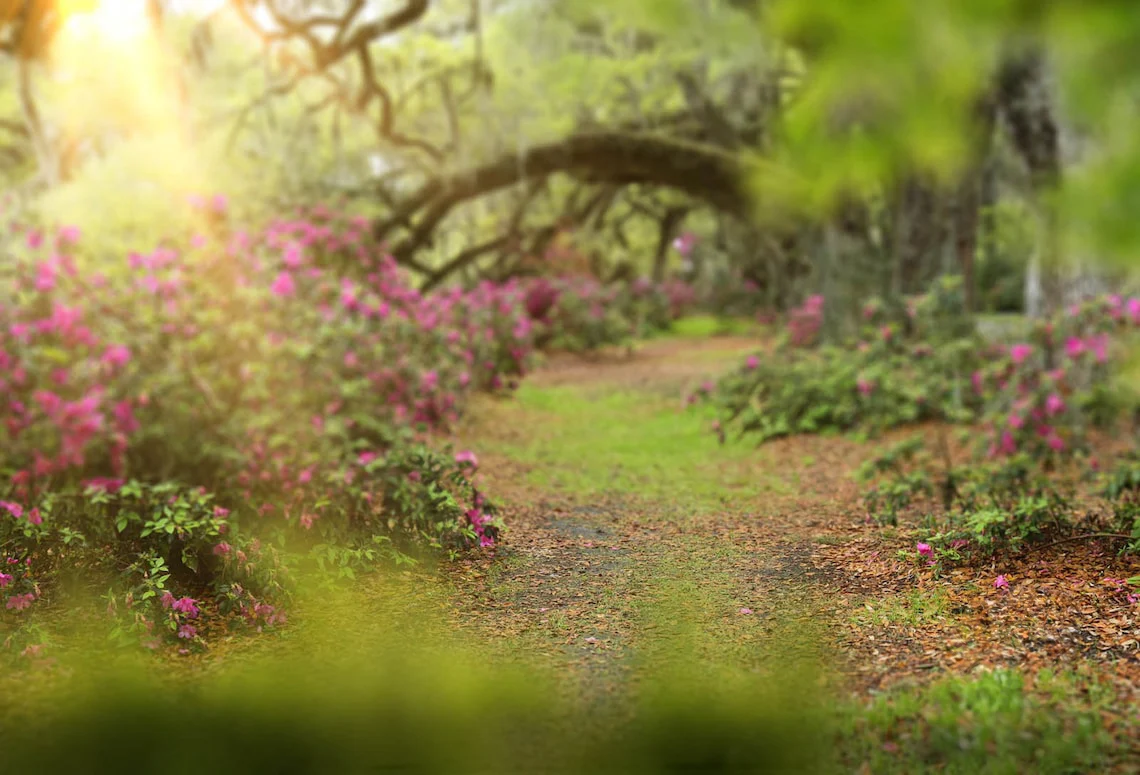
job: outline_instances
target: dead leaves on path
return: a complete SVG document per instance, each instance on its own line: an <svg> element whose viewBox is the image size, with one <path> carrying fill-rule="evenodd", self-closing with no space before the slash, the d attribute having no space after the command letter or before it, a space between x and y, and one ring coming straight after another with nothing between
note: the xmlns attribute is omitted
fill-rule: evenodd
<svg viewBox="0 0 1140 775"><path fill-rule="evenodd" d="M757 459L755 476L779 476L787 493L734 501L723 513L695 515L681 526L667 506L625 501L594 503L596 514L575 513L573 500L525 484L517 463L487 460L486 470L493 473L492 491L507 500L507 541L496 561L472 560L457 572L462 620L474 617L485 630L512 639L527 639L536 648L591 657L625 652L636 639L633 614L645 594L633 581L635 568L666 546L683 552L686 546L726 547L719 567L733 579L732 604L706 614L732 623L721 626L766 626L766 596L783 587L810 589L812 616L829 618L828 633L843 656L850 687L862 694L898 681L925 680L943 672L964 673L1005 664L1031 670L1097 667L1128 698L1140 684L1140 603L1130 602L1119 580L1140 574L1140 562L1117 557L1110 544L1075 542L974 567L951 568L939 575L914 557L914 536L880 530L867 522L852 473L880 447L915 432L909 429L863 444L847 438L799 437L773 441ZM536 379L546 383L584 385L593 390L661 390L697 380L716 360L695 357L703 342L654 342L635 358L589 363L567 358L556 359ZM597 537L574 533L574 521L607 530ZM503 433L542 433L540 428L512 428ZM497 433L485 426L478 433Z"/></svg>

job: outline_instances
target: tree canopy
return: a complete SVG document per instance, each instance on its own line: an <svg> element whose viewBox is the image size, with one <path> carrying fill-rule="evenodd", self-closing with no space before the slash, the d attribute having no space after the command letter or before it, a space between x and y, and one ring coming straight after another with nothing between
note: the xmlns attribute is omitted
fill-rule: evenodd
<svg viewBox="0 0 1140 775"><path fill-rule="evenodd" d="M522 271L559 240L572 238L604 276L667 272L673 237L694 229L781 305L808 284L851 282L889 293L911 291L938 273L960 272L974 305L977 259L1004 242L995 213L1022 202L1022 221L1034 224L1030 260L1038 282L1029 306L1062 304L1064 272L1087 274L1088 258L1124 257L1135 243L1131 208L1140 156L1128 122L1134 115L1137 74L1127 47L1137 31L1125 4L910 2L890 0L864 4L675 0L603 4L577 0L408 0L404 2L239 0L212 3L27 1L7 4L3 19L5 66L18 87L0 102L5 176L44 194L36 204L45 215L80 217L109 185L135 194L120 202L122 228L175 218L188 192L222 190L251 211L305 198L342 200L374 221L374 232L426 286L481 274L501 277Z"/></svg>

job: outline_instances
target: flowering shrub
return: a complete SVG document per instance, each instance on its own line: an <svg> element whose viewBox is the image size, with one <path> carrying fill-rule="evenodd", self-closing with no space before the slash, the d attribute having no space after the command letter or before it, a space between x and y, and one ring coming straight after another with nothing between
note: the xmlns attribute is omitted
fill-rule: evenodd
<svg viewBox="0 0 1140 775"><path fill-rule="evenodd" d="M875 483L863 496L869 513L881 523L896 524L902 511L923 506L924 526L931 535L918 545L920 558L958 560L972 554L987 555L1001 549L1014 549L1039 536L1072 527L1071 492L1064 490L1063 483L1046 475L1037 461L1024 452L1002 458L975 460L959 466L951 462L944 438L940 440L941 454L935 454L918 437L901 443L863 465L858 478Z"/></svg>
<svg viewBox="0 0 1140 775"><path fill-rule="evenodd" d="M725 377L709 395L721 411L721 428L735 427L741 434L756 434L761 441L788 434L857 429L871 431L927 420L981 422L990 458L1025 452L1035 459L1061 463L1083 453L1088 428L1106 426L1120 416L1125 405L1111 388L1112 366L1110 355L1112 336L1140 323L1140 300L1107 299L1090 302L1036 328L1031 341L1006 345L987 343L975 332L971 319L962 313L959 283L945 280L925 296L909 300L900 314L875 300L865 306L862 333L846 347L828 346L805 352L798 345L781 349L775 357L749 359L741 368ZM787 344L807 343L817 330L809 325ZM821 309L821 299L809 305L812 310Z"/></svg>
<svg viewBox="0 0 1140 775"><path fill-rule="evenodd" d="M794 309L789 313L787 327L788 344L792 347L803 348L815 346L818 342L823 321L823 315L824 297L820 295L812 295L798 308Z"/></svg>
<svg viewBox="0 0 1140 775"><path fill-rule="evenodd" d="M535 326L536 342L543 346L572 351L587 351L610 345L624 344L639 334L666 329L687 311L694 301L694 294L690 286L677 281L656 284L642 277L627 286L616 284L604 285L590 278L578 277L551 278L539 277L528 283L525 306Z"/></svg>
<svg viewBox="0 0 1140 775"><path fill-rule="evenodd" d="M720 427L757 436L760 442L791 434L858 429L873 431L920 421L970 417L981 408L981 399L960 388L984 346L977 335L946 336L960 330L956 314L943 298L954 286L948 285L911 303L905 324L879 321L877 307L869 306L868 323L858 340L848 347L826 346L807 352L801 347L815 340L823 301L816 296L805 305L805 324L773 358L749 358L741 368L725 377L710 395L720 411Z"/></svg>
<svg viewBox="0 0 1140 775"><path fill-rule="evenodd" d="M526 372L533 349L532 322L523 306L524 290L518 283L420 295L364 233L364 223L320 211L277 222L256 233L238 231L188 238L185 251L165 246L114 265L87 266L76 251L78 235L66 228L53 237L22 229L0 276L0 410L3 453L0 457L0 543L20 561L44 569L35 585L7 572L2 594L9 610L26 610L39 597L44 574L80 560L124 574L125 607L132 610L169 592L179 600L208 587L234 611L269 620L263 597L279 593L285 576L257 539L315 535L364 561L423 545L455 548L492 545L499 529L491 507L473 485L474 457L433 450L424 435L455 420L470 390L506 388ZM166 608L175 635L192 641L196 626L185 610ZM364 282L333 277L328 267L341 260L365 265ZM144 629L161 618L148 611L135 618Z"/></svg>

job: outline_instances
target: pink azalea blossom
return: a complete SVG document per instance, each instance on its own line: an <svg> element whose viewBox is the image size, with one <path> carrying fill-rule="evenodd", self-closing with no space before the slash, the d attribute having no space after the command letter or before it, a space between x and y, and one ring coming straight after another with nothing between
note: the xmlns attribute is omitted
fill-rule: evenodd
<svg viewBox="0 0 1140 775"><path fill-rule="evenodd" d="M1071 337L1066 340L1066 352L1069 357L1074 359L1080 356L1085 350L1085 345L1083 340L1078 337Z"/></svg>
<svg viewBox="0 0 1140 775"><path fill-rule="evenodd" d="M1032 354L1032 346L1027 344L1017 344L1010 347L1009 353L1010 357L1014 364L1020 365Z"/></svg>
<svg viewBox="0 0 1140 775"><path fill-rule="evenodd" d="M120 367L124 366L131 360L131 353L128 347L124 345L111 345L104 353L101 359L104 364Z"/></svg>
<svg viewBox="0 0 1140 775"><path fill-rule="evenodd" d="M6 608L10 610L21 611L27 609L35 599L35 595L28 592L27 594L15 595L9 598L6 604Z"/></svg>
<svg viewBox="0 0 1140 775"><path fill-rule="evenodd" d="M738 612L739 614L744 615L749 615L753 614L753 610L747 607L741 607Z"/></svg>
<svg viewBox="0 0 1140 775"><path fill-rule="evenodd" d="M23 516L24 511L22 505L18 503L7 501L0 501L0 508L7 510L10 515L18 519Z"/></svg>
<svg viewBox="0 0 1140 775"><path fill-rule="evenodd" d="M759 365L759 360L758 356L754 355L749 355L746 361L746 368L750 370L756 369Z"/></svg>
<svg viewBox="0 0 1140 775"><path fill-rule="evenodd" d="M1047 398L1045 404L1045 410L1048 415L1051 416L1058 414L1064 411L1066 406L1062 397L1055 393L1051 393Z"/></svg>
<svg viewBox="0 0 1140 775"><path fill-rule="evenodd" d="M476 456L471 450L465 450L456 453L455 458L456 463L463 465L469 465L473 468L478 468L478 461Z"/></svg>
<svg viewBox="0 0 1140 775"><path fill-rule="evenodd" d="M11 575L0 572L0 589L8 586L15 578Z"/></svg>
<svg viewBox="0 0 1140 775"><path fill-rule="evenodd" d="M271 292L280 297L287 297L293 295L295 291L295 282L292 275L288 272L283 271L277 275L270 287Z"/></svg>
<svg viewBox="0 0 1140 775"><path fill-rule="evenodd" d="M1134 324L1140 325L1140 298L1132 297L1127 300L1126 307L1129 316Z"/></svg>
<svg viewBox="0 0 1140 775"><path fill-rule="evenodd" d="M998 575L994 582L994 587L997 589L1007 589L1009 585L1008 581L1004 575Z"/></svg>
<svg viewBox="0 0 1140 775"><path fill-rule="evenodd" d="M193 598L183 597L172 602L169 607L174 611L182 613L191 618L197 618L200 612Z"/></svg>
<svg viewBox="0 0 1140 775"><path fill-rule="evenodd" d="M933 549L931 545L919 541L916 545L916 550L921 557L933 557Z"/></svg>
<svg viewBox="0 0 1140 775"><path fill-rule="evenodd" d="M187 640L194 639L197 635L197 629L193 626L188 624L184 624L179 627L177 634L178 638Z"/></svg>

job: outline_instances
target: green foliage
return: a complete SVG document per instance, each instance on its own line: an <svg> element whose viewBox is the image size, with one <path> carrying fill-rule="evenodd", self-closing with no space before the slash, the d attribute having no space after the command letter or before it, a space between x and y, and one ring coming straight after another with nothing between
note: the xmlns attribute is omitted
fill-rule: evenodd
<svg viewBox="0 0 1140 775"><path fill-rule="evenodd" d="M1122 534L1131 536L1128 549L1133 552L1140 551L1140 455L1133 450L1121 458L1112 469L1101 476L1101 496L1111 504L1112 528Z"/></svg>
<svg viewBox="0 0 1140 775"><path fill-rule="evenodd" d="M967 375L973 371L984 348L969 319L961 315L959 286L949 279L928 295L912 302L901 316L874 300L864 308L865 325L860 340L808 351L791 346L804 338L797 330L782 352L771 356L750 358L743 367L723 378L712 394L723 428L765 441L787 435L858 429L871 432L928 420L956 420L974 416L981 407L977 397L962 387Z"/></svg>
<svg viewBox="0 0 1140 775"><path fill-rule="evenodd" d="M999 668L976 677L946 677L925 688L900 688L884 693L847 717L841 747L843 760L849 768L862 767L872 772L990 774L1009 774L1029 771L1059 775L1103 770L1110 755L1110 742L1097 712L1107 698L1105 691L1094 684L1086 688L1078 679L1043 672L1028 681L1021 673Z"/></svg>

